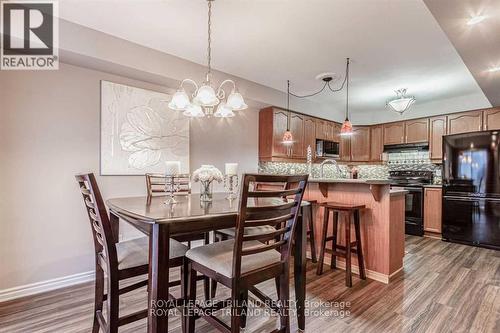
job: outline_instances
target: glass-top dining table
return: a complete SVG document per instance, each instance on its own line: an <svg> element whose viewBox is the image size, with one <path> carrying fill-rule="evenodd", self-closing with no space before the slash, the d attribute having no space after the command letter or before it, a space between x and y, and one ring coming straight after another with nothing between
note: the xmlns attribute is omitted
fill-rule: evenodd
<svg viewBox="0 0 500 333"><path fill-rule="evenodd" d="M165 204L165 197L133 197L115 198L105 201L110 211L110 217L115 237L119 234L118 220L122 219L149 236L149 273L148 332L168 332L168 316L154 316L154 305L169 299L169 254L170 238L191 233L202 233L236 226L239 203L238 199L228 200L225 193L214 193L212 202L201 202L199 193L176 197L177 203L173 204ZM294 271L296 306L298 325L299 330L305 330L305 288L306 266L306 225L299 219L296 226L294 254Z"/></svg>

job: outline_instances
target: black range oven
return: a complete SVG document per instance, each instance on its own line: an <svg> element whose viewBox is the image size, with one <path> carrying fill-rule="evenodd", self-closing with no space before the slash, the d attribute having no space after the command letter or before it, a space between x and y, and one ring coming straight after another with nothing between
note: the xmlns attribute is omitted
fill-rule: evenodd
<svg viewBox="0 0 500 333"><path fill-rule="evenodd" d="M391 180L391 186L402 188L408 191L405 202L405 233L413 235L423 236L424 232L423 223L424 195L424 185L431 184L433 175L432 171L422 171L404 170L402 171L390 171L389 179Z"/></svg>

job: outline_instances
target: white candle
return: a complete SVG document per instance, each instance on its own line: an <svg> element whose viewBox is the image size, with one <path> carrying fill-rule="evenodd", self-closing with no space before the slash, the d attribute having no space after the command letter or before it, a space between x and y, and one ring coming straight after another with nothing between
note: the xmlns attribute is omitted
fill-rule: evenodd
<svg viewBox="0 0 500 333"><path fill-rule="evenodd" d="M225 166L225 171L226 175L237 175L238 169L238 163L226 163Z"/></svg>
<svg viewBox="0 0 500 333"><path fill-rule="evenodd" d="M166 170L165 174L168 176L174 176L179 174L180 172L180 161L167 161L165 162L166 166Z"/></svg>

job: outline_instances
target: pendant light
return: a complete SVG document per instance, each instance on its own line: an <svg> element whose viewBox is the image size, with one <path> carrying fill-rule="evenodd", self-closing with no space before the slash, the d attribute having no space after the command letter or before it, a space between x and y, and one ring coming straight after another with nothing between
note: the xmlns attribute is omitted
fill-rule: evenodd
<svg viewBox="0 0 500 333"><path fill-rule="evenodd" d="M290 110L289 106L290 94L290 82L291 81L287 80L287 113L288 111L287 118L287 128L283 136L283 144L285 145L289 145L293 144L293 136L290 130Z"/></svg>
<svg viewBox="0 0 500 333"><path fill-rule="evenodd" d="M347 58L346 77L346 117L342 125L340 133L341 136L349 136L353 134L353 128L351 123L349 119L349 70L350 58Z"/></svg>
<svg viewBox="0 0 500 333"><path fill-rule="evenodd" d="M211 52L212 2L215 0L207 0L208 8L208 37L207 60L207 71L205 81L198 85L194 80L188 79L184 79L181 83L179 88L172 98L168 105L171 110L182 111L185 116L192 117L197 117L212 116L224 118L234 117L234 111L244 110L248 107L244 100L242 95L237 91L235 81L228 79L224 80L218 87L212 86L211 78L212 74L211 59ZM194 87L194 91L190 97L183 86L188 83ZM230 85L231 91L228 96L226 92L222 87L226 85Z"/></svg>

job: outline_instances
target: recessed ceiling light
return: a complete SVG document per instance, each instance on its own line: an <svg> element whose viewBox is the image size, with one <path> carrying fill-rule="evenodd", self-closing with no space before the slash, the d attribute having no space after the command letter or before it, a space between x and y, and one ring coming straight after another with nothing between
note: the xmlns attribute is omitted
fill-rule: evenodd
<svg viewBox="0 0 500 333"><path fill-rule="evenodd" d="M493 67L489 69L488 68L488 72L499 72L500 70L500 66L496 66L498 67Z"/></svg>
<svg viewBox="0 0 500 333"><path fill-rule="evenodd" d="M483 15L479 15L477 16L472 17L467 21L467 25L471 26L479 23L486 19L487 17Z"/></svg>

